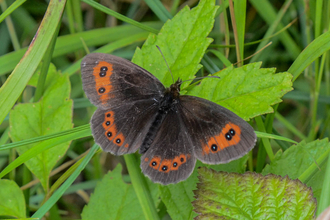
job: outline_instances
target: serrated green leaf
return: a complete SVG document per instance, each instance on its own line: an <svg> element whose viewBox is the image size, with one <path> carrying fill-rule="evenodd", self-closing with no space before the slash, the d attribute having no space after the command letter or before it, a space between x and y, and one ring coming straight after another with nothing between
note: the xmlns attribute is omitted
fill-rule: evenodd
<svg viewBox="0 0 330 220"><path fill-rule="evenodd" d="M330 149L330 144L327 138L322 140L317 140L306 144L305 140L296 145L291 146L290 148L283 153L282 151L278 151L274 159L271 164L267 165L261 173L265 175L271 173L283 176L288 175L291 179L295 179L299 177L308 167L315 163L318 158L325 152ZM322 189L322 185L324 178L324 174L326 169L326 163L320 166L321 170L317 171L315 175L306 183L308 186L312 187L315 197L319 200Z"/></svg>
<svg viewBox="0 0 330 220"><path fill-rule="evenodd" d="M200 62L208 46L213 40L207 37L213 27L214 20L214 16L218 7L215 5L215 0L202 0L195 9L190 10L187 6L180 11L172 20L168 20L164 25L158 35L150 34L142 49L137 49L132 60L131 61L144 68L156 76L165 86L169 86L173 81L170 73L162 56L156 47L157 44L160 47L176 81L179 76L182 80L193 79L195 74L201 67Z"/></svg>
<svg viewBox="0 0 330 220"><path fill-rule="evenodd" d="M193 207L191 203L194 199L193 189L196 189L196 183L198 181L196 167L194 171L187 180L175 184L165 185L167 186L160 185L161 198L163 202L166 206L168 212L172 219L181 220L187 220L191 219L197 215L193 211ZM197 166L202 163L198 161Z"/></svg>
<svg viewBox="0 0 330 220"><path fill-rule="evenodd" d="M241 158L230 162L226 164L212 165L203 164L202 162L198 161L193 172L190 177L186 180L180 183L163 186L162 184L160 187L161 196L163 203L167 206L167 211L172 218L173 219L182 219L184 220L191 219L197 215L193 210L192 202L194 198L193 190L195 190L197 185L198 179L197 177L198 173L198 167L206 167L211 168L215 170L220 171L243 173L246 168L246 163L248 156L246 155Z"/></svg>
<svg viewBox="0 0 330 220"><path fill-rule="evenodd" d="M25 218L26 216L26 212L25 201L23 193L19 187L14 181L8 180L0 180L0 216L9 216L13 218Z"/></svg>
<svg viewBox="0 0 330 220"><path fill-rule="evenodd" d="M104 176L101 182L98 183L93 194L92 195L88 204L84 208L82 214L82 219L145 219L145 217L133 187L131 184L127 184L123 182L121 173L122 167L119 163L115 169ZM153 201L157 201L158 194L158 190L157 185L153 184L149 184L151 193L152 193L155 200Z"/></svg>
<svg viewBox="0 0 330 220"><path fill-rule="evenodd" d="M248 159L248 155L244 155L244 156L238 159L232 161L228 163L224 164L213 165L203 164L200 166L203 167L212 168L213 170L220 171L231 172L240 173L244 173L246 170L246 164Z"/></svg>
<svg viewBox="0 0 330 220"><path fill-rule="evenodd" d="M220 79L208 78L203 79L200 85L194 87L185 94L196 96L210 100L234 112L241 117L246 120L262 114L274 112L271 105L281 102L281 97L287 92L292 90L292 75L286 72L275 74L275 68L260 68L261 62L249 64L238 68L229 67L214 75L221 77Z"/></svg>
<svg viewBox="0 0 330 220"><path fill-rule="evenodd" d="M298 180L292 180L287 177L282 177L271 174L266 176L259 174L250 172L242 174L219 172L205 168L200 168L199 173L200 183L195 191L196 199L193 203L196 212L200 214L196 219L263 219L283 219L287 220L306 219L313 219L316 208L316 201L313 197L312 190Z"/></svg>
<svg viewBox="0 0 330 220"><path fill-rule="evenodd" d="M10 136L13 141L14 142L50 134L66 130L72 128L72 106L73 102L70 98L70 82L68 76L64 76L56 72L55 67L51 65L48 74L45 85L45 89L43 97L39 102L35 103L18 104L10 113ZM66 151L69 145L69 142L60 145L55 148L50 149L40 154L26 162L27 167L34 173L41 182L46 191L48 188L48 178L51 171L55 164ZM17 149L18 153L22 154L34 146L35 144L27 145Z"/></svg>

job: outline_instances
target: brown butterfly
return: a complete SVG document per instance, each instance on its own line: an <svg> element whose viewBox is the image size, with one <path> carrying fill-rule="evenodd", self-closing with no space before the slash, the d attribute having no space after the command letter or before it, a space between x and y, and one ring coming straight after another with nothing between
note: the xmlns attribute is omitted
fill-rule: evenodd
<svg viewBox="0 0 330 220"><path fill-rule="evenodd" d="M91 102L98 107L91 120L92 133L96 142L105 151L117 155L132 153L138 151L142 154L141 161L141 171L154 182L165 184L175 183L185 180L191 175L197 159L207 164L216 164L225 163L241 157L251 150L254 146L256 141L256 135L252 127L240 117L223 107L204 99L186 95L180 95L180 86L182 81L179 79L167 89L158 79L146 70L122 58L107 54L94 53L86 56L81 63L82 79L84 91Z"/></svg>

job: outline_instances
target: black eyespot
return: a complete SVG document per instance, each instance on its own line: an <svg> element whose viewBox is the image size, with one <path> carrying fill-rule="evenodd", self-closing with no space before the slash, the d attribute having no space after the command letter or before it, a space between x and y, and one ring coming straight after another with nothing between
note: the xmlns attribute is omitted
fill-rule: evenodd
<svg viewBox="0 0 330 220"><path fill-rule="evenodd" d="M182 156L180 159L181 162L184 162L184 158Z"/></svg>
<svg viewBox="0 0 330 220"><path fill-rule="evenodd" d="M110 117L112 115L109 113L105 116Z"/></svg>
<svg viewBox="0 0 330 220"><path fill-rule="evenodd" d="M225 137L229 142L232 138L232 137L230 133L227 133L226 132Z"/></svg>
<svg viewBox="0 0 330 220"><path fill-rule="evenodd" d="M108 127L110 125L110 121L107 121L106 124Z"/></svg>
<svg viewBox="0 0 330 220"><path fill-rule="evenodd" d="M102 88L99 88L98 92L100 93L104 93L105 92L105 88L101 87Z"/></svg>
<svg viewBox="0 0 330 220"><path fill-rule="evenodd" d="M104 66L99 69L102 71L107 71L109 69L105 66Z"/></svg>
<svg viewBox="0 0 330 220"><path fill-rule="evenodd" d="M151 163L152 166L156 166L157 165L157 161L156 163L155 161Z"/></svg>
<svg viewBox="0 0 330 220"><path fill-rule="evenodd" d="M102 77L106 76L106 72L101 71L99 74L100 77Z"/></svg>
<svg viewBox="0 0 330 220"><path fill-rule="evenodd" d="M108 137L111 137L112 135L111 131L110 133L109 131L107 134Z"/></svg>
<svg viewBox="0 0 330 220"><path fill-rule="evenodd" d="M167 166L163 166L162 169L164 171L165 171L169 168Z"/></svg>
<svg viewBox="0 0 330 220"><path fill-rule="evenodd" d="M218 148L216 144L213 144L211 147L212 152L213 151L217 151Z"/></svg>
<svg viewBox="0 0 330 220"><path fill-rule="evenodd" d="M234 136L236 134L234 129L230 129L229 132L231 135L232 136Z"/></svg>
<svg viewBox="0 0 330 220"><path fill-rule="evenodd" d="M121 141L118 137L118 139L116 139L116 143L119 143L117 144L121 143Z"/></svg>
<svg viewBox="0 0 330 220"><path fill-rule="evenodd" d="M173 167L177 167L177 162L174 162L173 165Z"/></svg>

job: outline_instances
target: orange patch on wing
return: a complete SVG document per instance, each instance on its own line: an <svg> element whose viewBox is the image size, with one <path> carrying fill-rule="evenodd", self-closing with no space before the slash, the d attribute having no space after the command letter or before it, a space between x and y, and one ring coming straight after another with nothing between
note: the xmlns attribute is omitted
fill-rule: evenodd
<svg viewBox="0 0 330 220"><path fill-rule="evenodd" d="M182 154L179 156L180 162L181 164L186 163L187 159L186 155Z"/></svg>
<svg viewBox="0 0 330 220"><path fill-rule="evenodd" d="M241 129L236 125L229 122L222 130L219 135L218 135L209 139L208 143L213 143L214 141L214 137L218 147L217 151L212 152L212 153L216 153L221 150L222 150L227 147L229 147L238 143L239 143L240 139ZM232 137L231 135L231 140L227 140L226 136L227 132L228 134L231 128L232 129L236 132L235 133ZM212 146L211 144L210 146Z"/></svg>
<svg viewBox="0 0 330 220"><path fill-rule="evenodd" d="M220 150L220 146L219 148L217 140L213 137L209 138L209 139L207 143L203 148L203 149L207 147L208 147L209 151L207 152L205 152L205 153L209 154L210 152L214 153L219 151ZM215 151L212 150L212 145L216 145L217 146L217 150ZM204 153L204 151L202 152Z"/></svg>
<svg viewBox="0 0 330 220"><path fill-rule="evenodd" d="M178 169L182 163L181 164L180 158L181 157L177 156L173 159L172 163L171 170L178 170ZM175 165L176 162L176 167Z"/></svg>
<svg viewBox="0 0 330 220"><path fill-rule="evenodd" d="M147 157L143 160L146 162L148 162L149 158Z"/></svg>
<svg viewBox="0 0 330 220"><path fill-rule="evenodd" d="M167 173L171 170L172 162L172 160L170 159L163 159L161 163L158 170L162 172ZM165 170L162 169L167 169Z"/></svg>
<svg viewBox="0 0 330 220"><path fill-rule="evenodd" d="M105 118L103 123L102 124L103 128L106 130L114 124L114 112L112 111L107 112L105 114Z"/></svg>
<svg viewBox="0 0 330 220"><path fill-rule="evenodd" d="M117 133L117 130L115 125L114 124L109 128L107 128L109 129L105 131L105 135L109 141L113 140Z"/></svg>
<svg viewBox="0 0 330 220"><path fill-rule="evenodd" d="M157 157L153 157L150 162L149 165L151 167L157 170L160 164L161 158L156 156ZM155 163L154 167L153 164L153 163Z"/></svg>
<svg viewBox="0 0 330 220"><path fill-rule="evenodd" d="M124 147L127 148L128 148L129 145L127 144L126 143Z"/></svg>
<svg viewBox="0 0 330 220"><path fill-rule="evenodd" d="M121 133L117 135L113 141L113 143L117 145L118 146L122 146L123 142L124 144L125 139L124 135Z"/></svg>
<svg viewBox="0 0 330 220"><path fill-rule="evenodd" d="M104 61L100 61L93 69L93 72L95 84L95 88L97 93L101 96L100 99L103 104L105 104L109 97L108 93L111 92L112 88L110 77L113 73L113 65L110 63Z"/></svg>

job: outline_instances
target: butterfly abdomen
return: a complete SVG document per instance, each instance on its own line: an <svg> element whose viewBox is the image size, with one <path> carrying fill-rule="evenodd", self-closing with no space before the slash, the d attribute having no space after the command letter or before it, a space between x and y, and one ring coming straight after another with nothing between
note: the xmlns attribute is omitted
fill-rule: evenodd
<svg viewBox="0 0 330 220"><path fill-rule="evenodd" d="M159 103L159 109L157 114L146 135L140 148L139 153L143 154L144 153L148 150L158 132L161 125L169 111L175 111L177 103L177 98L173 93L168 90L167 90L164 95L162 99Z"/></svg>
<svg viewBox="0 0 330 220"><path fill-rule="evenodd" d="M146 135L140 148L139 153L143 154L144 153L148 150L154 139L164 119L166 115L166 113L161 111L158 111L158 113L150 127Z"/></svg>

